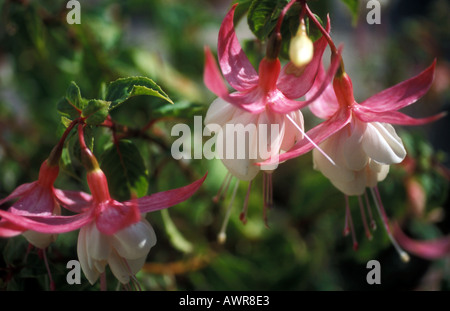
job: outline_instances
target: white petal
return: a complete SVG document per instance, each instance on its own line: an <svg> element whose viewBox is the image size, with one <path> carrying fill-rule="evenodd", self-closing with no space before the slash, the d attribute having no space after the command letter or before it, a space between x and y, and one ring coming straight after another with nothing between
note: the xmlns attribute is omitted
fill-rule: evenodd
<svg viewBox="0 0 450 311"><path fill-rule="evenodd" d="M134 275L138 273L141 270L145 263L147 258L147 256L143 256L143 257L137 259L131 260L132 259L127 259L128 267L129 265L132 274Z"/></svg>
<svg viewBox="0 0 450 311"><path fill-rule="evenodd" d="M364 170L359 170L361 171L353 171L353 177L352 179L347 181L337 180L331 180L331 181L335 187L345 194L349 196L358 196L364 194L365 188L366 187L365 182L365 177Z"/></svg>
<svg viewBox="0 0 450 311"><path fill-rule="evenodd" d="M130 280L130 272L129 268L126 263L124 258L121 257L117 252L113 251L112 251L108 260L109 265L111 270L114 275L122 284L127 284Z"/></svg>
<svg viewBox="0 0 450 311"><path fill-rule="evenodd" d="M400 138L396 133L394 128L389 124L382 124L378 122L367 123L367 128L363 138L363 147L369 157L381 164L387 164L400 163L406 155L406 151Z"/></svg>
<svg viewBox="0 0 450 311"><path fill-rule="evenodd" d="M223 163L232 175L241 180L251 180L256 176L260 169L258 166L254 165L258 157L257 140L258 142L257 128L256 121L259 115L255 115L245 112L244 112L232 120L222 128L222 135L217 135L216 148Z"/></svg>
<svg viewBox="0 0 450 311"><path fill-rule="evenodd" d="M228 170L232 175L240 180L247 181L254 179L259 172L261 168L256 165L254 165L255 161L246 159L223 159L222 162Z"/></svg>
<svg viewBox="0 0 450 311"><path fill-rule="evenodd" d="M79 261L84 274L92 286L96 282L100 274L93 266L89 263L90 259L88 256L86 246L87 241L86 240L86 233L90 225L89 224L80 229L78 237L77 248L77 252Z"/></svg>
<svg viewBox="0 0 450 311"><path fill-rule="evenodd" d="M116 233L112 238L112 245L118 253L121 256L128 259L136 259L146 257L150 250L156 243L156 236L154 231L151 225L145 219Z"/></svg>
<svg viewBox="0 0 450 311"><path fill-rule="evenodd" d="M220 98L216 98L211 104L206 114L204 122L205 125L213 123L222 126L231 120L235 113L239 108L231 104Z"/></svg>
<svg viewBox="0 0 450 311"><path fill-rule="evenodd" d="M366 128L366 124L355 119L351 124L347 126L348 132L347 137L342 139L342 144L341 146L343 154L343 159L345 159L345 164L346 168L356 171L362 170L368 162L368 157L366 153L363 148L362 143L363 136Z"/></svg>
<svg viewBox="0 0 450 311"><path fill-rule="evenodd" d="M89 257L90 257L94 260L105 261L109 256L111 250L110 239L111 237L101 233L97 228L95 224L90 225L90 231L86 235L87 240L86 245L87 252Z"/></svg>
<svg viewBox="0 0 450 311"><path fill-rule="evenodd" d="M49 234L41 233L30 230L28 230L21 234L27 239L27 241L33 245L38 248L43 249L47 248L52 242L56 241L58 235L56 234Z"/></svg>
<svg viewBox="0 0 450 311"><path fill-rule="evenodd" d="M285 123L285 115L278 114L267 112L265 111L259 115L256 126L257 126L257 132L258 140L257 142L258 162L280 154L281 145L282 145L284 138L286 124Z"/></svg>
<svg viewBox="0 0 450 311"><path fill-rule="evenodd" d="M319 170L322 174L333 182L339 183L352 181L354 177L353 171L347 168L345 158L344 159L341 146L343 145L343 139L345 139L346 134L344 129L331 136L326 140L319 145L323 152L327 154L332 158L336 165L332 164L322 153L315 149L313 149L313 159L314 169Z"/></svg>
<svg viewBox="0 0 450 311"><path fill-rule="evenodd" d="M281 151L288 151L295 143L303 138L303 133L299 131L295 125L285 116L284 119L285 127L285 131L283 141L281 145ZM303 115L299 109L290 113L289 115L294 122L304 131L304 120Z"/></svg>
<svg viewBox="0 0 450 311"><path fill-rule="evenodd" d="M313 158L314 168L322 172L323 175L328 178L333 185L342 192L348 195L359 195L364 193L365 185L364 166L359 170L355 170L348 167L349 165L347 157L348 151L345 146L357 145L353 148L358 148L357 139L350 140L348 144L349 137L349 133L352 133L350 125L348 125L338 132L331 136L318 146L335 161L335 165L331 163L328 159L324 157L322 153L315 149L313 151ZM368 160L366 154L356 153L355 160L360 162L356 167L361 166L361 162Z"/></svg>
<svg viewBox="0 0 450 311"><path fill-rule="evenodd" d="M367 184L368 187L372 187L376 186L377 182L381 181L385 179L389 171L389 165L381 164L378 163L372 160L369 163L369 165L371 172L375 175L371 184Z"/></svg>

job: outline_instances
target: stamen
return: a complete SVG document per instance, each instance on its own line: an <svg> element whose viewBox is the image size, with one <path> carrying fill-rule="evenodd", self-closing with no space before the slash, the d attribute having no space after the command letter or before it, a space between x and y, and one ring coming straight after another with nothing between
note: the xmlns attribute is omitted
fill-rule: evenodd
<svg viewBox="0 0 450 311"><path fill-rule="evenodd" d="M251 180L248 187L247 192L244 203L242 211L240 214L240 217L239 217L241 221L244 225L247 223L247 218L246 220L248 208L248 204L251 188L253 180Z"/></svg>
<svg viewBox="0 0 450 311"><path fill-rule="evenodd" d="M269 188L270 186L270 174L264 173L263 174L263 218L266 228L269 228L268 223L267 210L270 206L270 192L271 192Z"/></svg>
<svg viewBox="0 0 450 311"><path fill-rule="evenodd" d="M218 235L218 242L221 244L225 243L226 239L226 228L228 224L231 212L238 187L239 183L239 179L236 179L235 184L230 202L228 207L226 213L221 229Z"/></svg>
<svg viewBox="0 0 450 311"><path fill-rule="evenodd" d="M372 240L372 236L370 232L369 228L367 224L366 217L365 213L364 208L363 202L361 196L358 196L358 199L360 208L361 216L363 223L366 235L369 240Z"/></svg>
<svg viewBox="0 0 450 311"><path fill-rule="evenodd" d="M349 223L349 219L348 215L349 215L347 212L348 198L349 197L345 196L346 198L346 205L345 222L343 232L343 236L348 236L348 235L350 232Z"/></svg>
<svg viewBox="0 0 450 311"><path fill-rule="evenodd" d="M25 254L25 258L24 256L23 262L26 263L27 261L28 256L31 251L34 247L34 245L30 243L29 242L26 253Z"/></svg>
<svg viewBox="0 0 450 311"><path fill-rule="evenodd" d="M230 174L228 171L218 191L217 195L212 198L214 199L212 199L214 203L218 203L222 195L224 195L227 191L229 184L232 178L231 172ZM222 189L223 191L225 186L225 191L222 192Z"/></svg>
<svg viewBox="0 0 450 311"><path fill-rule="evenodd" d="M384 220L385 228L389 238L394 247L398 253L400 257L403 262L409 262L410 258L408 254L402 249L392 235L389 226L389 221L385 212L377 186L373 188L370 188L374 201L381 218Z"/></svg>
<svg viewBox="0 0 450 311"><path fill-rule="evenodd" d="M313 146L328 160L335 166L336 166L336 163L332 160L330 156L329 156L313 141L298 125L287 113L286 116L291 122L303 135L306 139L310 141Z"/></svg>
<svg viewBox="0 0 450 311"><path fill-rule="evenodd" d="M348 196L345 196L346 202L346 223L348 220L348 222L352 236L353 243L353 247L355 251L358 249L358 244L354 228L351 214L350 209Z"/></svg>
<svg viewBox="0 0 450 311"><path fill-rule="evenodd" d="M107 291L106 273L105 271L104 272L100 274L100 290L103 291Z"/></svg>
<svg viewBox="0 0 450 311"><path fill-rule="evenodd" d="M138 291L142 291L142 289L139 283L139 282L134 274L133 274L131 269L129 265L127 260L126 259L122 257L124 264L126 267L128 271L129 275L131 279L131 282L134 286L134 289ZM130 289L132 289L131 286L131 284L130 285Z"/></svg>
<svg viewBox="0 0 450 311"><path fill-rule="evenodd" d="M43 249L42 252L43 257L47 272L49 277L50 285L50 289L51 291L55 291L55 284L53 280L52 275L50 270L46 253L46 249Z"/></svg>
<svg viewBox="0 0 450 311"><path fill-rule="evenodd" d="M122 285L125 291L131 291L132 289L131 290L131 286L128 282L127 284L124 284Z"/></svg>
<svg viewBox="0 0 450 311"><path fill-rule="evenodd" d="M268 191L269 195L268 200L269 204L269 208L272 208L273 204L273 177L272 173L268 173Z"/></svg>
<svg viewBox="0 0 450 311"><path fill-rule="evenodd" d="M376 227L377 229L376 223L373 217L372 210L371 212L371 207L368 196L366 191L365 190L364 194L367 208L370 220L372 230L376 230Z"/></svg>

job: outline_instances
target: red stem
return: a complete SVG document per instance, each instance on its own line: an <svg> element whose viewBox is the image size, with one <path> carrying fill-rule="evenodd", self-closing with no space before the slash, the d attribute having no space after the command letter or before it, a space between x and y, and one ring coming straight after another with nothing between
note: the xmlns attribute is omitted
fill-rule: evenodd
<svg viewBox="0 0 450 311"><path fill-rule="evenodd" d="M86 143L85 144L84 131L84 125L80 123L78 126L78 132L79 142L82 150L83 149L88 149Z"/></svg>
<svg viewBox="0 0 450 311"><path fill-rule="evenodd" d="M56 146L53 149L50 154L48 158L48 164L51 166L57 166L59 162L64 144L67 137L76 124L80 122L80 119L76 119L71 122L64 132Z"/></svg>
<svg viewBox="0 0 450 311"><path fill-rule="evenodd" d="M316 18L309 8L305 2L305 8L308 15L313 22L319 29L321 31L322 35L324 35L328 43L333 54L337 54L339 52L338 51L333 41L327 32Z"/></svg>
<svg viewBox="0 0 450 311"><path fill-rule="evenodd" d="M281 30L281 26L285 15L290 8L297 0L291 0L283 9L279 16L275 30L276 33L279 34L280 34Z"/></svg>

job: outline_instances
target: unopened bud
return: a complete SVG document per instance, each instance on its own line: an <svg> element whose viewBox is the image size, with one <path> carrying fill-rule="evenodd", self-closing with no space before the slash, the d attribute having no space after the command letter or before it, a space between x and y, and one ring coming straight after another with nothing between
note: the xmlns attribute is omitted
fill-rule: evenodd
<svg viewBox="0 0 450 311"><path fill-rule="evenodd" d="M100 167L96 158L90 149L86 148L82 148L81 151L81 157L82 163L85 168L87 171L88 172L92 172L96 171L100 169Z"/></svg>
<svg viewBox="0 0 450 311"><path fill-rule="evenodd" d="M300 67L307 65L311 61L313 57L314 52L314 48L313 43L306 33L306 27L303 19L296 34L291 40L289 50L289 56L291 61L295 66Z"/></svg>

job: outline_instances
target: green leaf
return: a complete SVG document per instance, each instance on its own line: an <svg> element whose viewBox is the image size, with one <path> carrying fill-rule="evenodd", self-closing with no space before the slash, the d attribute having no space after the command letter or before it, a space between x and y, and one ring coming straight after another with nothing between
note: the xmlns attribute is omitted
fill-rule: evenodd
<svg viewBox="0 0 450 311"><path fill-rule="evenodd" d="M265 40L274 28L277 22L278 17L283 7L288 4L288 0L280 0L276 1L270 0L254 0L249 9L247 17L249 26L252 31L259 40Z"/></svg>
<svg viewBox="0 0 450 311"><path fill-rule="evenodd" d="M130 199L133 192L139 197L146 195L148 190L148 173L143 160L138 149L133 142L126 140L121 140L117 145L113 145L105 150L101 157L101 167L107 177L110 192L114 198L121 201Z"/></svg>
<svg viewBox="0 0 450 311"><path fill-rule="evenodd" d="M63 97L58 101L57 105L57 109L60 114L68 119L72 120L77 118L78 116L79 118L79 111L72 105L70 103L67 99L68 98Z"/></svg>
<svg viewBox="0 0 450 311"><path fill-rule="evenodd" d="M235 10L234 17L234 25L237 25L238 23L245 14L246 14L250 7L252 2L252 0L234 0L232 3L232 5L238 3L238 5Z"/></svg>
<svg viewBox="0 0 450 311"><path fill-rule="evenodd" d="M85 123L91 125L98 125L104 122L104 121L108 115L109 112L110 102L101 100L90 100L87 105L83 110L82 113L82 117L86 117Z"/></svg>
<svg viewBox="0 0 450 311"><path fill-rule="evenodd" d="M342 1L348 8L349 9L352 16L352 24L355 25L356 25L358 19L359 11L359 0L342 0Z"/></svg>
<svg viewBox="0 0 450 311"><path fill-rule="evenodd" d="M63 116L61 118L61 124L63 124L65 128L69 127L72 122L71 120Z"/></svg>
<svg viewBox="0 0 450 311"><path fill-rule="evenodd" d="M87 101L82 98L80 90L76 83L72 81L67 90L65 97L60 99L57 105L57 109L60 114L70 120L76 119L76 118L80 117L80 112L86 107Z"/></svg>
<svg viewBox="0 0 450 311"><path fill-rule="evenodd" d="M182 101L172 104L174 105L165 104L158 108L152 109L152 117L156 118L164 116L181 117L187 118L192 116L203 111L204 106L199 104L194 104L190 102L186 101Z"/></svg>
<svg viewBox="0 0 450 311"><path fill-rule="evenodd" d="M168 96L154 81L148 78L144 77L131 77L119 79L108 84L106 88L106 94L105 99L111 102L110 110L115 108L124 102L128 99L134 96L145 95L158 97L165 100L170 103L173 104L172 100Z"/></svg>
<svg viewBox="0 0 450 311"><path fill-rule="evenodd" d="M81 110L84 108L85 103L82 98L80 90L76 83L72 81L68 88L66 92L66 98L72 106L73 106Z"/></svg>

